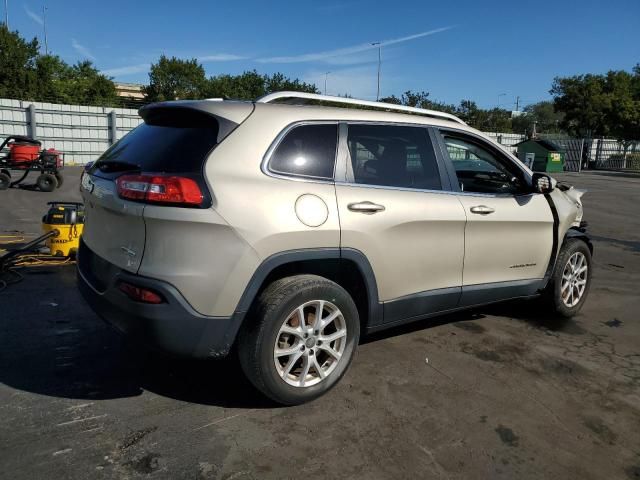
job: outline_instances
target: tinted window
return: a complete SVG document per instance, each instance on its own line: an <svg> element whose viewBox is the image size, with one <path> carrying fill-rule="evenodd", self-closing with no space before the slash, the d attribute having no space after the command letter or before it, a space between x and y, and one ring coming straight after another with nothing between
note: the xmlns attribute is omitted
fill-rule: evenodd
<svg viewBox="0 0 640 480"><path fill-rule="evenodd" d="M218 124L212 117L195 112L173 110L170 115L152 120L140 125L103 153L91 170L106 173L138 169L145 172L188 173L200 173L204 162L208 154L217 143Z"/></svg>
<svg viewBox="0 0 640 480"><path fill-rule="evenodd" d="M279 144L269 160L269 169L276 173L291 175L297 175L327 179L333 178L337 141L337 124L320 124L318 125L302 125L292 129Z"/></svg>
<svg viewBox="0 0 640 480"><path fill-rule="evenodd" d="M409 188L438 190L442 188L438 169L432 145L426 129L419 127L391 126L384 125L353 124L348 127L348 143L353 171L353 182L358 183Z"/></svg>
<svg viewBox="0 0 640 480"><path fill-rule="evenodd" d="M509 193L514 194L524 192L524 184L522 172L505 157L489 148L482 146L476 141L471 141L463 137L445 135L444 139L448 154L454 166L461 189L468 192L489 193Z"/></svg>

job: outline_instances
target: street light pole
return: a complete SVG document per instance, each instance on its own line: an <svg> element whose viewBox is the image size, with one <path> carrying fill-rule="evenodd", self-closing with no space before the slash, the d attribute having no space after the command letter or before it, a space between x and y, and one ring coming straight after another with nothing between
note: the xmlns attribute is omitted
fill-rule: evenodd
<svg viewBox="0 0 640 480"><path fill-rule="evenodd" d="M378 48L378 60L377 81L377 90L376 101L380 100L379 99L380 93L380 86L381 64L381 42L374 42L370 44L373 46L377 46Z"/></svg>
<svg viewBox="0 0 640 480"><path fill-rule="evenodd" d="M5 7L5 24L8 31L9 29L8 10L8 0L6 0L4 1Z"/></svg>
<svg viewBox="0 0 640 480"><path fill-rule="evenodd" d="M324 84L324 93L326 96L327 92L327 82L328 74L332 73L330 71L326 71L324 75L325 75Z"/></svg>
<svg viewBox="0 0 640 480"><path fill-rule="evenodd" d="M43 5L43 24L44 34L45 50L45 54L48 55L48 41L47 37L46 20L46 6Z"/></svg>

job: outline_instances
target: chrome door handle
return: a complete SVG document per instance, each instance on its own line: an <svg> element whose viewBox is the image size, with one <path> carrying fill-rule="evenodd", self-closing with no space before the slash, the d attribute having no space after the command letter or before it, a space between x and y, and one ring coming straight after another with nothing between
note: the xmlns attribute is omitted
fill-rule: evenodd
<svg viewBox="0 0 640 480"><path fill-rule="evenodd" d="M352 203L348 204L348 208L350 211L362 213L367 213L371 214L386 210L384 206L368 201L364 201L360 202Z"/></svg>
<svg viewBox="0 0 640 480"><path fill-rule="evenodd" d="M496 212L493 208L483 205L478 205L480 206L475 206L470 208L470 211L475 214L486 215Z"/></svg>

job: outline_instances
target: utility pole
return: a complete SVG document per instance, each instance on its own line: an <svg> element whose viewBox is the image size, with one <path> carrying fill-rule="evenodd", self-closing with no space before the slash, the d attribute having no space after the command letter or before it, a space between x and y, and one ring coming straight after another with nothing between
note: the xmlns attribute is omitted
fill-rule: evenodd
<svg viewBox="0 0 640 480"><path fill-rule="evenodd" d="M45 54L48 55L48 41L47 37L46 20L46 7L44 4L42 8L43 10L43 24L44 34L45 50Z"/></svg>
<svg viewBox="0 0 640 480"><path fill-rule="evenodd" d="M8 0L6 0L4 1L5 7L5 23L7 30L9 30L9 26L8 11Z"/></svg>
<svg viewBox="0 0 640 480"><path fill-rule="evenodd" d="M327 82L328 74L332 73L329 71L328 71L324 73L325 77L324 82L324 93L326 96L327 92Z"/></svg>
<svg viewBox="0 0 640 480"><path fill-rule="evenodd" d="M506 93L500 93L498 96L498 101L497 108L500 108L500 99L502 96L506 96Z"/></svg>
<svg viewBox="0 0 640 480"><path fill-rule="evenodd" d="M515 108L516 106L515 110L518 111L519 111L519 106L520 96L517 96L516 99Z"/></svg>
<svg viewBox="0 0 640 480"><path fill-rule="evenodd" d="M370 44L373 46L377 46L378 48L378 60L377 81L377 90L376 101L380 100L379 99L380 93L380 86L381 64L381 42L374 42Z"/></svg>

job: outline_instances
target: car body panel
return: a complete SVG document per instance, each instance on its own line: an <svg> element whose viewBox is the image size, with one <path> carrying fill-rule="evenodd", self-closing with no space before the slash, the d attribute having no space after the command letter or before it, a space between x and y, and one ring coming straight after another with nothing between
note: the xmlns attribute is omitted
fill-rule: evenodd
<svg viewBox="0 0 640 480"><path fill-rule="evenodd" d="M493 196L460 193L449 164L441 173L446 174L453 191L430 191L348 184L339 171L335 181L271 174L264 166L281 133L294 124L305 122L366 122L430 127L431 136L439 128L466 132L489 143L521 168L530 181L531 171L503 147L469 126L448 120L390 112L327 107L214 101L177 101L179 108L194 108L226 120L223 140L211 151L203 165L204 178L211 197L211 208L196 209L148 205L118 199L113 181L90 177L96 184L82 190L88 214L83 241L97 256L147 283L154 279L189 305L189 315L230 320L224 342L216 347L217 356L225 353L253 301L272 271L288 262L357 259L357 268L364 277L369 307L368 328L377 328L471 305L537 293L567 231L581 213L580 200L557 189L547 195ZM368 201L383 205L386 209L373 215L350 211L349 203ZM476 205L486 205L496 210L490 216L470 215L469 208ZM206 325L194 320L194 331L210 331ZM198 344L197 351L206 352L206 345ZM144 108L172 107L171 103ZM344 158L338 158L338 166L344 165ZM440 163L444 154L436 152Z"/></svg>
<svg viewBox="0 0 640 480"><path fill-rule="evenodd" d="M83 232L84 241L100 257L129 272L134 273L138 271L143 256L145 245L145 226L143 218L143 213L145 205L119 198L116 191L116 186L114 182L84 172L81 191L85 207L85 226L87 230Z"/></svg>
<svg viewBox="0 0 640 480"><path fill-rule="evenodd" d="M475 285L488 283L543 278L549 262L553 244L553 216L548 204L543 195L533 194L517 196L511 195L493 196L468 193L457 195L467 214L467 222L465 230L465 245L463 285ZM478 206L484 206L494 209L493 213L483 215L472 213L471 209Z"/></svg>
<svg viewBox="0 0 640 480"><path fill-rule="evenodd" d="M466 218L461 205L456 196L445 192L412 191L399 189L375 188L365 185L335 184L341 225L341 248L356 248L368 257L377 280L380 300L384 302L408 295L431 290L461 286L464 251L464 229ZM384 206L385 210L372 214L349 211L348 204L365 201Z"/></svg>

